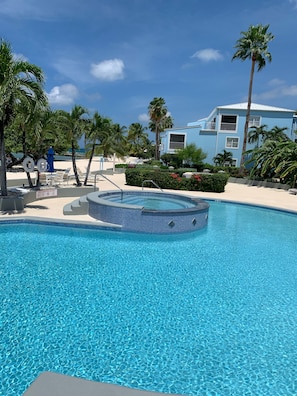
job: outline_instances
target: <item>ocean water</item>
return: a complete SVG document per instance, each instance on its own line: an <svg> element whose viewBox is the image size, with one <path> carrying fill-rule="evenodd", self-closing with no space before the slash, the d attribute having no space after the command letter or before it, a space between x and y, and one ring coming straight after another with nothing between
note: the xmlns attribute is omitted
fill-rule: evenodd
<svg viewBox="0 0 297 396"><path fill-rule="evenodd" d="M296 257L297 235L297 215L240 205L210 202L209 222L207 228L191 234L181 235L147 235L34 224L1 224L0 294L1 300L0 327L0 395L20 396L42 371L52 371L88 379L148 390L188 395L221 395L293 396L297 394L297 272Z"/></svg>

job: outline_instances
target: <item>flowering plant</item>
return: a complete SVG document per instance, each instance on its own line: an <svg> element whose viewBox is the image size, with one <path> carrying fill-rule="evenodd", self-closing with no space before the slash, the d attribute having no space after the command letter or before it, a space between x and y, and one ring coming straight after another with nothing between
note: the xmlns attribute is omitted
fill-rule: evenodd
<svg viewBox="0 0 297 396"><path fill-rule="evenodd" d="M181 181L181 177L177 174L175 173L171 173L170 176L174 179L176 179L179 183Z"/></svg>
<svg viewBox="0 0 297 396"><path fill-rule="evenodd" d="M193 177L197 182L201 182L201 176L198 174L194 174Z"/></svg>

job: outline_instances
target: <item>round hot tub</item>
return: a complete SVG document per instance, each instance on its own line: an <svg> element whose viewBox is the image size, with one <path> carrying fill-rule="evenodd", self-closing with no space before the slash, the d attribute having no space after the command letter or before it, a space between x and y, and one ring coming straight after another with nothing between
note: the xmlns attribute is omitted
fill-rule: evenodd
<svg viewBox="0 0 297 396"><path fill-rule="evenodd" d="M138 191L110 191L98 192L89 193L87 197L89 204L89 215L94 218L104 222L116 225L124 231L128 231L150 233L178 233L195 231L203 228L207 225L208 219L209 204L201 199L171 193Z"/></svg>

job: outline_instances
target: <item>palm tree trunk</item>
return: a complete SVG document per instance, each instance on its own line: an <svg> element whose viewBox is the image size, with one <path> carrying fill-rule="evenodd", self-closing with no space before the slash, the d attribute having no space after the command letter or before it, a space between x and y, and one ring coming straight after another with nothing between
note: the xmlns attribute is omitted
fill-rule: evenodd
<svg viewBox="0 0 297 396"><path fill-rule="evenodd" d="M156 126L156 138L155 145L156 143L155 150L155 159L158 160L160 159L160 151L159 147L160 145L159 141L160 139L160 135L158 126Z"/></svg>
<svg viewBox="0 0 297 396"><path fill-rule="evenodd" d="M245 156L244 154L246 150L247 141L248 135L249 124L252 95L253 80L255 67L256 59L252 58L252 63L251 68L249 86L248 99L246 117L245 125L244 130L244 136L243 141L240 168L242 172L244 169Z"/></svg>
<svg viewBox="0 0 297 396"><path fill-rule="evenodd" d="M89 174L91 166L92 159L94 155L95 147L95 143L94 145L93 143L91 152L87 167L86 172L84 183L84 186L88 185L87 184Z"/></svg>
<svg viewBox="0 0 297 396"><path fill-rule="evenodd" d="M75 155L75 150L74 143L72 140L72 159L73 169L76 181L77 186L81 187L81 181L80 183L79 176L77 170Z"/></svg>
<svg viewBox="0 0 297 396"><path fill-rule="evenodd" d="M4 124L3 120L0 120L0 179L1 195L3 196L7 196L8 194L7 188L6 167L5 143L4 138Z"/></svg>
<svg viewBox="0 0 297 396"><path fill-rule="evenodd" d="M27 154L26 134L26 133L23 123L22 125L21 123L20 128L22 131L22 142L23 152L24 158L22 159L26 158ZM31 188L33 187L33 183L31 177L30 172L26 172L26 174L29 186ZM38 171L38 175L36 179L36 186L40 185L39 184L39 173Z"/></svg>

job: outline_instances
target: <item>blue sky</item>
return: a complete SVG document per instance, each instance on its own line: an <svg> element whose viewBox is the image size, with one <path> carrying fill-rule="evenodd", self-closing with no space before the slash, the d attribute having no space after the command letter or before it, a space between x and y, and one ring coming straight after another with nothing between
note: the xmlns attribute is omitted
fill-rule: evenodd
<svg viewBox="0 0 297 396"><path fill-rule="evenodd" d="M84 106L92 113L97 110L101 115L109 117L116 123L127 126L134 122L140 122L146 127L148 106L153 97L163 97L177 127L207 116L217 105L225 105L247 101L250 62L232 61L235 43L250 25L269 24L271 33L275 36L269 47L273 59L263 70L254 76L253 102L297 110L297 75L296 71L297 53L297 0L220 1L214 0L201 1L193 0L0 0L0 37L10 42L14 53L41 67L46 75L45 89L53 109L59 108L69 110L76 104Z"/></svg>

